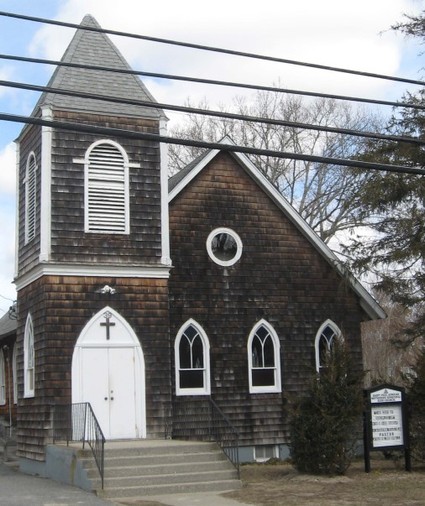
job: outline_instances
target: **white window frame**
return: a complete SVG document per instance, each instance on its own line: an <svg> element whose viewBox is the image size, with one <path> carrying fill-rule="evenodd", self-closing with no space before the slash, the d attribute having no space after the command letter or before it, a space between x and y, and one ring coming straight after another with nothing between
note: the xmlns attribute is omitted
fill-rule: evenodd
<svg viewBox="0 0 425 506"><path fill-rule="evenodd" d="M25 190L25 244L28 244L35 237L36 221L36 206L37 184L37 161L34 152L31 152L27 159L25 176L24 180Z"/></svg>
<svg viewBox="0 0 425 506"><path fill-rule="evenodd" d="M279 449L277 445L256 445L255 444L253 453L254 461L259 462L259 463L266 462L271 459L280 457L279 456ZM267 450L271 450L272 456L267 456L263 454L265 454Z"/></svg>
<svg viewBox="0 0 425 506"><path fill-rule="evenodd" d="M6 361L4 355L4 350L0 348L0 406L4 406L6 403Z"/></svg>
<svg viewBox="0 0 425 506"><path fill-rule="evenodd" d="M210 346L208 337L201 325L199 325L194 319L190 319L182 325L177 334L175 341L175 371L176 393L177 396L199 395L210 395L211 390L210 385ZM180 354L179 349L181 340L186 330L189 326L193 326L201 339L203 346L203 383L204 383L202 388L184 388L180 387Z"/></svg>
<svg viewBox="0 0 425 506"><path fill-rule="evenodd" d="M206 241L206 246L208 254L213 261L217 264L221 266L226 267L231 266L238 262L242 255L243 245L242 241L237 233L231 229L223 227L219 227L221 228L214 229L209 235ZM237 250L235 255L232 259L228 260L222 260L215 255L213 250L212 243L215 236L224 233L230 235L235 241L237 246Z"/></svg>
<svg viewBox="0 0 425 506"><path fill-rule="evenodd" d="M27 398L34 397L35 389L35 360L34 337L34 328L32 318L30 312L28 314L25 327L24 340L24 397Z"/></svg>
<svg viewBox="0 0 425 506"><path fill-rule="evenodd" d="M254 325L250 333L247 344L248 364L249 388L249 392L254 394L259 393L278 393L282 391L281 378L280 342L279 338L272 325L270 325L264 318ZM274 350L274 384L262 386L253 385L252 376L253 370L256 369L253 365L252 352L252 344L257 332L261 327L265 327L268 332L273 344Z"/></svg>
<svg viewBox="0 0 425 506"><path fill-rule="evenodd" d="M122 234L129 234L130 230L129 180L129 167L139 167L139 164L129 164L128 155L122 146L113 140L103 139L93 143L87 150L84 158L85 172L85 233ZM112 159L108 160L106 155L101 162L99 171L93 171L93 159L91 158L93 151L103 146L121 157L123 162ZM114 200L121 208L121 210L117 208L116 213L111 212L108 216L108 205L102 205L94 203L94 199L91 193L92 188L96 189L103 200L110 193L110 203ZM102 173L102 163L106 166L114 168L114 173L110 174ZM96 209L98 212L98 218L94 216ZM79 159L73 161L79 164Z"/></svg>
<svg viewBox="0 0 425 506"><path fill-rule="evenodd" d="M12 366L13 388L13 400L14 404L17 404L18 400L18 388L17 367L17 345L16 341L13 348L12 359Z"/></svg>
<svg viewBox="0 0 425 506"><path fill-rule="evenodd" d="M320 362L320 344L322 337L326 340L326 344L329 351L331 350L332 345L334 338L341 339L342 335L341 331L337 325L331 320L327 319L320 327L316 335L315 340L315 358L316 370L319 374L322 367L323 367ZM329 327L333 331L333 335L329 341L326 336L323 336L324 330Z"/></svg>

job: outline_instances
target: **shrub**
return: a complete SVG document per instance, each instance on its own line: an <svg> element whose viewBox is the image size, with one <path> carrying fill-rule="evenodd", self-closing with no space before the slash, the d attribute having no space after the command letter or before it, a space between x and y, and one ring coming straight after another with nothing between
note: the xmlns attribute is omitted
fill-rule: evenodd
<svg viewBox="0 0 425 506"><path fill-rule="evenodd" d="M291 435L291 455L294 465L299 471L316 474L344 474L352 461L357 443L361 436L361 425L363 404L362 383L362 374L353 370L350 365L349 356L343 343L335 341L332 350L325 359L324 366L319 374L315 374L310 387L306 394L293 409L290 425Z"/></svg>

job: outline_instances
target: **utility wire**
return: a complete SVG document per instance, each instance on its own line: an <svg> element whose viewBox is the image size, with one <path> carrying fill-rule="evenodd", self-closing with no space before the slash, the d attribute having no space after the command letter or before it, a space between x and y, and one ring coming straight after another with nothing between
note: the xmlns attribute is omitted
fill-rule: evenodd
<svg viewBox="0 0 425 506"><path fill-rule="evenodd" d="M0 86L16 88L31 91L50 93L87 99L158 109L163 109L178 112L216 117L248 122L268 124L287 127L327 132L366 138L409 143L419 145L425 145L425 141L418 138L385 134L333 127L268 118L210 110L170 104L108 96L44 86L8 81L0 80Z"/></svg>
<svg viewBox="0 0 425 506"><path fill-rule="evenodd" d="M413 109L424 110L425 106L420 104L373 99L361 97L315 92L278 87L227 81L198 78L187 76L175 75L128 69L123 68L119 69L113 67L93 65L45 59L26 57L14 55L0 54L0 59L40 64L59 66L89 70L102 71L124 74L137 75L147 77L188 82L211 85L231 87L261 91L266 91L313 97L339 100L395 107L411 108Z"/></svg>
<svg viewBox="0 0 425 506"><path fill-rule="evenodd" d="M230 144L225 144L183 139L122 129L43 119L38 117L32 117L0 113L0 120L28 124L50 127L66 130L101 135L113 136L123 138L134 139L160 143L180 145L219 150L229 152L237 152L247 154L282 158L349 167L400 173L406 173L418 175L425 175L425 169L404 166L375 163L355 160L285 152L263 149L252 148Z"/></svg>
<svg viewBox="0 0 425 506"><path fill-rule="evenodd" d="M274 62L306 67L367 77L425 86L425 81L416 80L407 78L386 75L324 65L258 54L204 45L168 39L113 30L90 26L83 26L79 24L72 23L25 15L0 11L0 16L8 17L41 23L82 30L114 35L159 43L172 45L205 51L220 53L229 55Z"/></svg>

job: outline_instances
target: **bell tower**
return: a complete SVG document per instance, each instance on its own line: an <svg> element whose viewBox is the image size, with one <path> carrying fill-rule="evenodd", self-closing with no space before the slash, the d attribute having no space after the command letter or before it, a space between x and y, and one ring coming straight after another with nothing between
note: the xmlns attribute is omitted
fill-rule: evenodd
<svg viewBox="0 0 425 506"><path fill-rule="evenodd" d="M145 86L130 68L116 47L102 31L94 18L88 15L83 20L48 84L50 90L41 96L31 116L44 119L43 126L27 125L18 138L18 179L19 189L17 215L18 231L15 284L18 292L18 340L21 352L19 358L18 447L21 457L33 462L44 460L44 448L49 432L53 406L69 404L72 398L71 364L75 346L82 329L93 316L108 306L135 334L143 351L146 367L146 431L150 436L164 433L164 421L170 408L170 356L168 334L168 280L170 268L168 221L167 158L165 145L138 137L137 133L164 134L167 119ZM76 128L66 129L49 125L49 121L73 124ZM117 136L96 131L96 126L117 129ZM132 105L107 100L111 98L130 100L150 105ZM72 97L72 92L96 94L104 98ZM160 404L151 402L159 385L163 396ZM127 137L128 130L136 134Z"/></svg>

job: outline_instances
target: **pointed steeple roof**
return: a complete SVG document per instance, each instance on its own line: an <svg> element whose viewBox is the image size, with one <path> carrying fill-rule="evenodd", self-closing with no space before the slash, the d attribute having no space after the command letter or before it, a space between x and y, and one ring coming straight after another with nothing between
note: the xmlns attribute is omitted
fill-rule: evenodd
<svg viewBox="0 0 425 506"><path fill-rule="evenodd" d="M138 76L114 72L58 66L54 72L48 84L51 87L81 92L87 92L106 96L156 102ZM111 67L115 69L132 69L116 47L104 33L82 29L78 29L62 58L62 62ZM38 102L33 114L37 113L38 107L49 105L54 109L60 109L108 114L116 114L122 116L133 116L151 118L165 117L163 111L159 109L142 107L67 96L50 93L43 93ZM96 20L90 15L86 15L80 25L101 28Z"/></svg>

